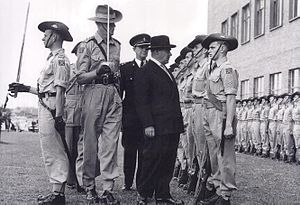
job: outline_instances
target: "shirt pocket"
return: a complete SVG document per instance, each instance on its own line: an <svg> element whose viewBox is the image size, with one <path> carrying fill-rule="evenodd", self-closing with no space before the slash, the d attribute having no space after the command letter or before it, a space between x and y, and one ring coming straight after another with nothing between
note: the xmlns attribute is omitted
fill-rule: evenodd
<svg viewBox="0 0 300 205"><path fill-rule="evenodd" d="M220 71L214 72L213 72L209 78L210 84L209 83L211 91L214 95L215 94L221 93L219 92L223 90L221 75L221 72Z"/></svg>

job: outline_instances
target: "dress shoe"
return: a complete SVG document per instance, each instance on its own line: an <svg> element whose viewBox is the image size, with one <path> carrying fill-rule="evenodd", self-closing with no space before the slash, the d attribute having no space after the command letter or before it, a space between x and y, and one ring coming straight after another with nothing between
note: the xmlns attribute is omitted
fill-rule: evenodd
<svg viewBox="0 0 300 205"><path fill-rule="evenodd" d="M99 203L99 199L100 200L98 195L95 189L91 189L93 190L87 190L86 193L86 197L87 203L88 205L92 204L90 205L97 203Z"/></svg>
<svg viewBox="0 0 300 205"><path fill-rule="evenodd" d="M215 192L215 194L208 198L206 198L206 199L201 201L200 204L203 205L214 205L219 198L219 194L218 196Z"/></svg>
<svg viewBox="0 0 300 205"><path fill-rule="evenodd" d="M75 189L76 188L76 184L68 184L65 186L69 189Z"/></svg>
<svg viewBox="0 0 300 205"><path fill-rule="evenodd" d="M230 199L226 200L221 196L220 195L218 199L215 203L215 205L230 205L230 200L228 200Z"/></svg>
<svg viewBox="0 0 300 205"><path fill-rule="evenodd" d="M122 191L132 191L133 189L131 187L127 186L123 186L122 189Z"/></svg>
<svg viewBox="0 0 300 205"><path fill-rule="evenodd" d="M85 189L81 186L79 185L78 184L76 188L78 193L82 194L86 194L86 193Z"/></svg>
<svg viewBox="0 0 300 205"><path fill-rule="evenodd" d="M169 199L156 199L156 205L184 205L184 202L181 200L176 200L172 198L167 198Z"/></svg>
<svg viewBox="0 0 300 205"><path fill-rule="evenodd" d="M51 193L45 196L38 196L37 202L38 200L38 205L65 205L65 195L60 193Z"/></svg>
<svg viewBox="0 0 300 205"><path fill-rule="evenodd" d="M106 189L100 198L100 202L101 201L103 200L102 204L105 205L120 205L120 202L116 199L115 199L113 195L110 191L107 190Z"/></svg>

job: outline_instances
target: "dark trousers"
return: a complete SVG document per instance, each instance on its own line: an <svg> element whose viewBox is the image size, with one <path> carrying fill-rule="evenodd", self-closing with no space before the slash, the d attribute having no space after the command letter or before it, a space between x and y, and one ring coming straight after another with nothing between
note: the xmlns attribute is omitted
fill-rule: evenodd
<svg viewBox="0 0 300 205"><path fill-rule="evenodd" d="M124 148L124 161L123 166L125 186L129 188L132 187L135 173L136 169L136 159L138 158L137 166L136 179L136 187L138 187L141 173L143 154L143 145L144 141L143 130L142 128L140 129L124 129L123 131L122 140L122 144Z"/></svg>
<svg viewBox="0 0 300 205"><path fill-rule="evenodd" d="M172 178L177 152L177 150L179 139L179 134L171 134L165 135L156 136L152 139L146 137L144 146L145 146L143 154L143 161L142 172L140 180L140 184L138 187L138 192L141 196L146 197L152 197L155 191L155 199L165 199L171 197L169 184Z"/></svg>

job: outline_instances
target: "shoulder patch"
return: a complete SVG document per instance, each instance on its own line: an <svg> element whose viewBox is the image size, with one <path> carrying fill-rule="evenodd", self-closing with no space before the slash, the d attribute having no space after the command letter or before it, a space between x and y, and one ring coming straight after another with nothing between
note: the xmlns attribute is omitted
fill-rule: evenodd
<svg viewBox="0 0 300 205"><path fill-rule="evenodd" d="M83 53L85 49L84 47L79 47L78 49L78 53Z"/></svg>
<svg viewBox="0 0 300 205"><path fill-rule="evenodd" d="M60 66L65 66L65 60L58 60L59 67Z"/></svg>
<svg viewBox="0 0 300 205"><path fill-rule="evenodd" d="M226 74L230 74L234 71L233 70L232 68L226 68L225 72L226 70Z"/></svg>

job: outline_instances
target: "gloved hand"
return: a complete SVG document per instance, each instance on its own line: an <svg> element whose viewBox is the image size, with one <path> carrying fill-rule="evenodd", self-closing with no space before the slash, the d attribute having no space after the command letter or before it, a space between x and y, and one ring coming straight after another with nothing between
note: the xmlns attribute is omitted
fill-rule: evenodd
<svg viewBox="0 0 300 205"><path fill-rule="evenodd" d="M99 68L97 68L96 72L97 76L100 76L107 73L110 73L111 71L110 67L106 64L102 64Z"/></svg>
<svg viewBox="0 0 300 205"><path fill-rule="evenodd" d="M63 116L59 116L54 118L55 122L55 124L54 125L56 130L59 131L64 131L65 129L65 123L62 117Z"/></svg>
<svg viewBox="0 0 300 205"><path fill-rule="evenodd" d="M22 92L29 92L30 88L30 86L26 86L26 85L19 83L16 82L9 84L9 88L8 91L13 93Z"/></svg>

